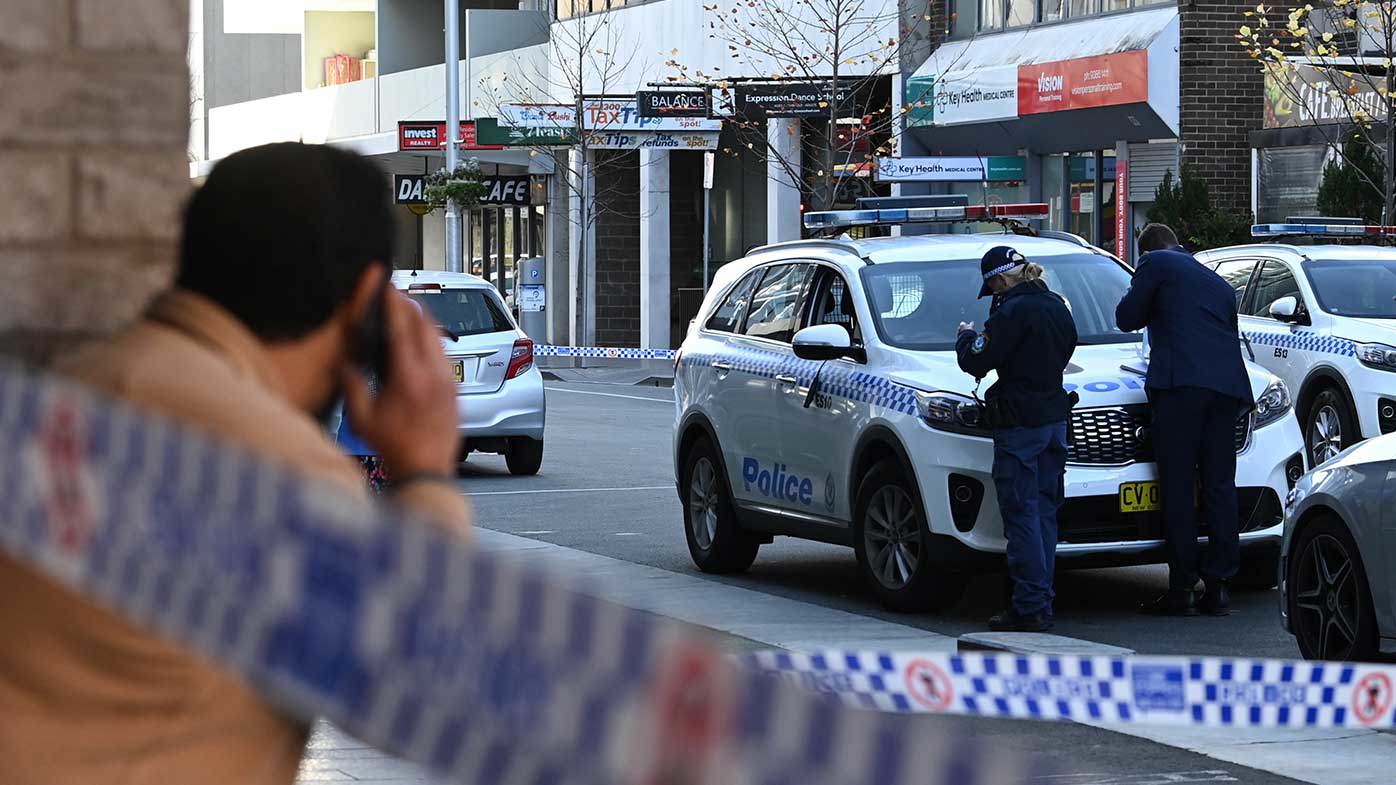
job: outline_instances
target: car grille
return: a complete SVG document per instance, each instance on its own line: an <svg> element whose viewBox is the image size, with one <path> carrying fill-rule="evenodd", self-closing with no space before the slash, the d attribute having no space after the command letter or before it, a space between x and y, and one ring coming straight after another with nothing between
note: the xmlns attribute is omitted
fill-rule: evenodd
<svg viewBox="0 0 1396 785"><path fill-rule="evenodd" d="M1120 465L1137 462L1150 462L1154 460L1154 447L1150 436L1151 418L1147 404L1135 406L1074 410L1071 417L1068 438L1068 463L1089 465ZM1244 451L1250 442L1252 417L1248 413L1237 421L1235 429L1235 445L1238 453Z"/></svg>

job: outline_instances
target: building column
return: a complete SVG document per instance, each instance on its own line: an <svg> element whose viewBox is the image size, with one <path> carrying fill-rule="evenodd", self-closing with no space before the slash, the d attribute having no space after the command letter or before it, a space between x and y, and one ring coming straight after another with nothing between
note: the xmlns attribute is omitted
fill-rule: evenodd
<svg viewBox="0 0 1396 785"><path fill-rule="evenodd" d="M552 344L567 344L570 339L571 315L573 311L570 282L570 238L574 232L570 231L570 190L560 169L556 169L548 178L548 200L545 212L545 307L548 313L547 341Z"/></svg>
<svg viewBox="0 0 1396 785"><path fill-rule="evenodd" d="M793 163L798 175L801 156L801 122L796 118L774 118L768 120L767 189L767 243L773 243L801 239L801 195L798 180L792 180L789 172L782 161Z"/></svg>
<svg viewBox="0 0 1396 785"><path fill-rule="evenodd" d="M671 264L670 237L670 186L671 172L669 151L660 149L640 149L640 348L670 348Z"/></svg>
<svg viewBox="0 0 1396 785"><path fill-rule="evenodd" d="M569 343L574 346L590 346L595 344L596 324L596 251L595 182L594 151L572 148L569 152L570 165L568 175L573 181L569 191L569 300L572 317L569 321ZM583 197L587 209L583 211Z"/></svg>

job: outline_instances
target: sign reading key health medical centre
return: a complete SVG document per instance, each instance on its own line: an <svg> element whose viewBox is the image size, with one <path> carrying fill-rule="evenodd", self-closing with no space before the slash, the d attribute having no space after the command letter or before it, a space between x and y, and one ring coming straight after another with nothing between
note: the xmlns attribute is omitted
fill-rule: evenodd
<svg viewBox="0 0 1396 785"><path fill-rule="evenodd" d="M1023 158L1016 156L958 156L954 157L928 157L878 158L876 178L879 182L964 182L1025 180L1025 163Z"/></svg>

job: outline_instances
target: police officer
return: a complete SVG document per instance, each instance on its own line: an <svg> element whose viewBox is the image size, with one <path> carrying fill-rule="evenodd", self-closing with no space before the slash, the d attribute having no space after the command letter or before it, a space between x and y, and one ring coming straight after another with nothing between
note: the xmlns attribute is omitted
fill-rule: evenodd
<svg viewBox="0 0 1396 785"><path fill-rule="evenodd" d="M1007 564L1012 587L1011 608L989 619L992 630L1043 631L1052 626L1054 592L1052 587L1057 539L1057 511L1062 503L1067 444L1067 420L1074 401L1063 389L1063 374L1078 341L1074 322L1065 301L1042 281L1043 268L1006 245L991 248L981 259L982 286L978 297L994 296L983 333L975 333L973 323L961 323L955 344L960 368L980 379L993 369L999 380L985 393L985 415L994 437L993 475L1007 542Z"/></svg>
<svg viewBox="0 0 1396 785"><path fill-rule="evenodd" d="M1116 308L1116 321L1121 330L1149 329L1150 355L1146 386L1153 414L1153 433L1167 534L1170 575L1168 592L1140 608L1145 613L1165 615L1195 615L1199 610L1218 616L1229 612L1228 582L1239 569L1239 534L1234 433L1237 417L1255 405L1240 349L1235 291L1227 282L1180 247L1173 231L1164 224L1148 224L1137 239L1141 256L1130 288ZM1211 529L1206 564L1199 565L1194 478L1199 475L1204 512ZM1206 590L1200 599L1194 596L1200 567Z"/></svg>

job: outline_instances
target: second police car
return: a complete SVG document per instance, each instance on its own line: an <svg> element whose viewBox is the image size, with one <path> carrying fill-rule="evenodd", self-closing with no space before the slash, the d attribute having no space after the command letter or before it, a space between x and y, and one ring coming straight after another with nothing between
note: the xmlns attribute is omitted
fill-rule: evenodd
<svg viewBox="0 0 1396 785"><path fill-rule="evenodd" d="M1281 242L1278 238L1308 235L1321 244L1323 238L1359 238L1372 235L1372 229L1346 219L1316 218L1253 227L1256 236L1277 238L1275 242L1226 248L1198 254L1198 259L1211 266L1235 287L1242 331L1248 338L1257 362L1285 380L1293 394L1311 468L1330 459L1362 439L1396 431L1396 249L1372 245L1298 245Z"/></svg>
<svg viewBox="0 0 1396 785"><path fill-rule="evenodd" d="M911 237L808 240L765 246L720 269L677 359L674 458L690 556L708 572L744 571L775 534L852 546L865 583L887 607L906 611L943 607L957 601L970 573L1001 565L1005 542L991 477L992 442L980 416L975 380L958 370L953 347L959 321L984 323L989 301L977 299L980 257L989 247L1006 242L1002 234L943 234ZM1065 381L1082 398L1072 414L1065 504L1059 515L1059 563L1064 566L1098 566L1165 561L1140 335L1120 332L1114 325L1114 308L1130 284L1130 269L1072 235L1008 237L1013 247L1046 268L1046 281L1069 302L1081 338ZM1274 586L1284 496L1303 471L1302 441L1284 381L1256 365L1249 366L1257 407L1235 423L1243 566L1238 585ZM808 214L806 223L824 226L1043 217L1046 204L990 207L925 207Z"/></svg>

